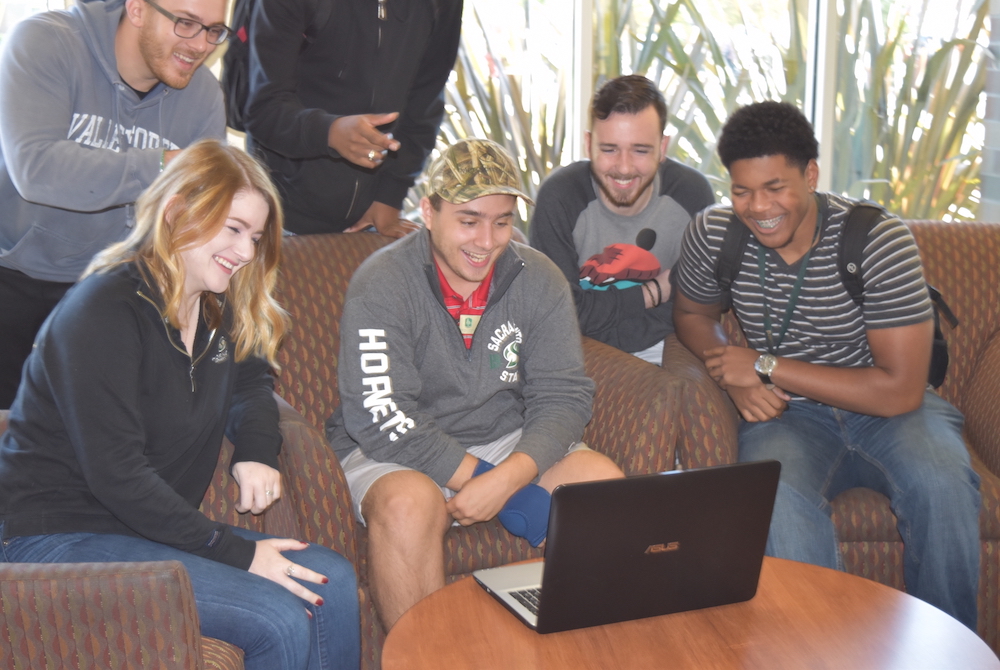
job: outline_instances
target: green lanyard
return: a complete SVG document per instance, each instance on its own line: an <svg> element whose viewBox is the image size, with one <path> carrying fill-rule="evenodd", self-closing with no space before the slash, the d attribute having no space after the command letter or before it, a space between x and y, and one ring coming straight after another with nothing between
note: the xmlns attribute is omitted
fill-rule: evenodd
<svg viewBox="0 0 1000 670"><path fill-rule="evenodd" d="M757 252L759 277L762 294L764 314L764 326L769 354L775 354L784 339L802 287L811 253L819 241L821 224L819 209L817 209L816 227L813 242L801 261L801 266L790 296L777 340L774 339L765 283L766 277L766 262L764 246L759 244Z"/></svg>

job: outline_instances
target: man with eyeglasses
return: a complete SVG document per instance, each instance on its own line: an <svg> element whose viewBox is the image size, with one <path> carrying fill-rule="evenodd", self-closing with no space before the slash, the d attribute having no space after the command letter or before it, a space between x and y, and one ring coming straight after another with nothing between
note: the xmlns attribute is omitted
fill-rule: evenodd
<svg viewBox="0 0 1000 670"><path fill-rule="evenodd" d="M6 40L0 62L0 409L11 406L36 332L57 302L101 249L123 238L134 222L133 202L177 152L200 138L225 138L224 106L219 83L201 64L229 36L223 0L98 0L80 3L69 10L40 13L19 23Z"/></svg>

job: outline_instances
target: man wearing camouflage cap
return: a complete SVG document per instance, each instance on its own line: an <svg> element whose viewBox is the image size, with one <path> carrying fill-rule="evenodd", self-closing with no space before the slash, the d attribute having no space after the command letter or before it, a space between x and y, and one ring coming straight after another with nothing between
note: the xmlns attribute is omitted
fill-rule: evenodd
<svg viewBox="0 0 1000 670"><path fill-rule="evenodd" d="M552 262L531 248L511 242L517 197L530 201L519 187L516 167L501 147L487 140L467 140L451 146L430 169L429 195L420 202L426 228L377 252L357 270L348 289L341 326L339 377L341 405L327 423L327 435L344 468L359 520L369 528L370 581L376 606L387 630L414 603L444 585L443 535L453 522L466 526L498 516L507 529L537 546L545 537L549 492L562 483L624 476L611 460L578 442L591 413L593 382L585 375L575 310L567 282Z"/></svg>

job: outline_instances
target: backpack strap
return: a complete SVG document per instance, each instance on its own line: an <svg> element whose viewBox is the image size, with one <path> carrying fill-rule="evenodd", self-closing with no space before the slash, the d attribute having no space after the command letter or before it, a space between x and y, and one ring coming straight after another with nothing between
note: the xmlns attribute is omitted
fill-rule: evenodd
<svg viewBox="0 0 1000 670"><path fill-rule="evenodd" d="M883 208L875 204L859 203L852 208L847 217L841 237L838 262L842 283L853 300L860 308L864 302L864 285L862 275L862 264L864 251L871 231L875 224L886 212Z"/></svg>
<svg viewBox="0 0 1000 670"><path fill-rule="evenodd" d="M927 286L931 301L936 308L938 313L944 318L951 328L955 328L959 325L959 321L950 307L944 299L941 293L933 286L927 283Z"/></svg>
<svg viewBox="0 0 1000 670"><path fill-rule="evenodd" d="M733 212L729 219L715 268L715 277L722 295L721 300L723 311L728 311L731 306L731 285L738 275L741 268L744 250L749 240L750 231Z"/></svg>
<svg viewBox="0 0 1000 670"><path fill-rule="evenodd" d="M840 252L838 261L842 282L856 304L862 307L864 300L861 267L864 249L871 231L879 217L886 212L883 208L873 203L864 202L854 206L848 216L841 240ZM939 291L931 285L927 284L930 299L936 309L935 323L939 313L952 328L959 326L959 321Z"/></svg>

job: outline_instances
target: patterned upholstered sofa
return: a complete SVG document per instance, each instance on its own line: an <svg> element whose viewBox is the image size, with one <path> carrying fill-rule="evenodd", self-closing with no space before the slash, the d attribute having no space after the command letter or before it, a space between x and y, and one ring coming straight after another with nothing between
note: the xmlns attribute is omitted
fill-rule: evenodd
<svg viewBox="0 0 1000 670"><path fill-rule="evenodd" d="M1000 477L1000 353L1000 225L975 223L961 224L924 221L910 223L922 256L928 281L940 290L958 318L961 324L952 331L945 325L951 358L948 376L939 392L966 415L965 437L976 469L982 477L981 539L982 559L979 599L979 633L995 651L1000 651ZM701 363L673 337L665 346L664 367L682 385L678 458L682 467L689 468L732 462L736 457L737 412L725 394L708 378ZM903 546L886 498L870 489L851 489L837 497L832 506L847 570L900 589L904 588L902 564ZM727 329L736 342L741 337L733 319L727 314Z"/></svg>
<svg viewBox="0 0 1000 670"><path fill-rule="evenodd" d="M281 536L292 536L331 547L349 558L357 568L361 603L363 668L377 668L384 635L373 608L368 587L365 530L355 522L342 472L321 434L322 425L339 401L336 372L339 349L339 318L349 277L364 258L390 240L370 234L331 235L285 238L279 300L291 314L293 325L280 354L282 369L276 385L285 443L279 460L287 494L262 516L240 515L235 511L236 487L227 471L232 445L224 443L215 479L201 506L211 518ZM40 658L71 659L67 666L90 668L242 668L242 653L230 645L196 635L194 607L186 575L169 564L76 565L69 566L0 565L0 641L12 640L13 667L45 667ZM583 439L613 458L629 475L672 469L675 462L677 396L675 384L659 369L596 341L584 341L587 372L597 381L594 415ZM524 540L512 537L496 521L449 531L446 538L446 572L452 580L475 569L541 555ZM6 414L0 410L0 432L6 428ZM42 600L54 602L38 608Z"/></svg>

